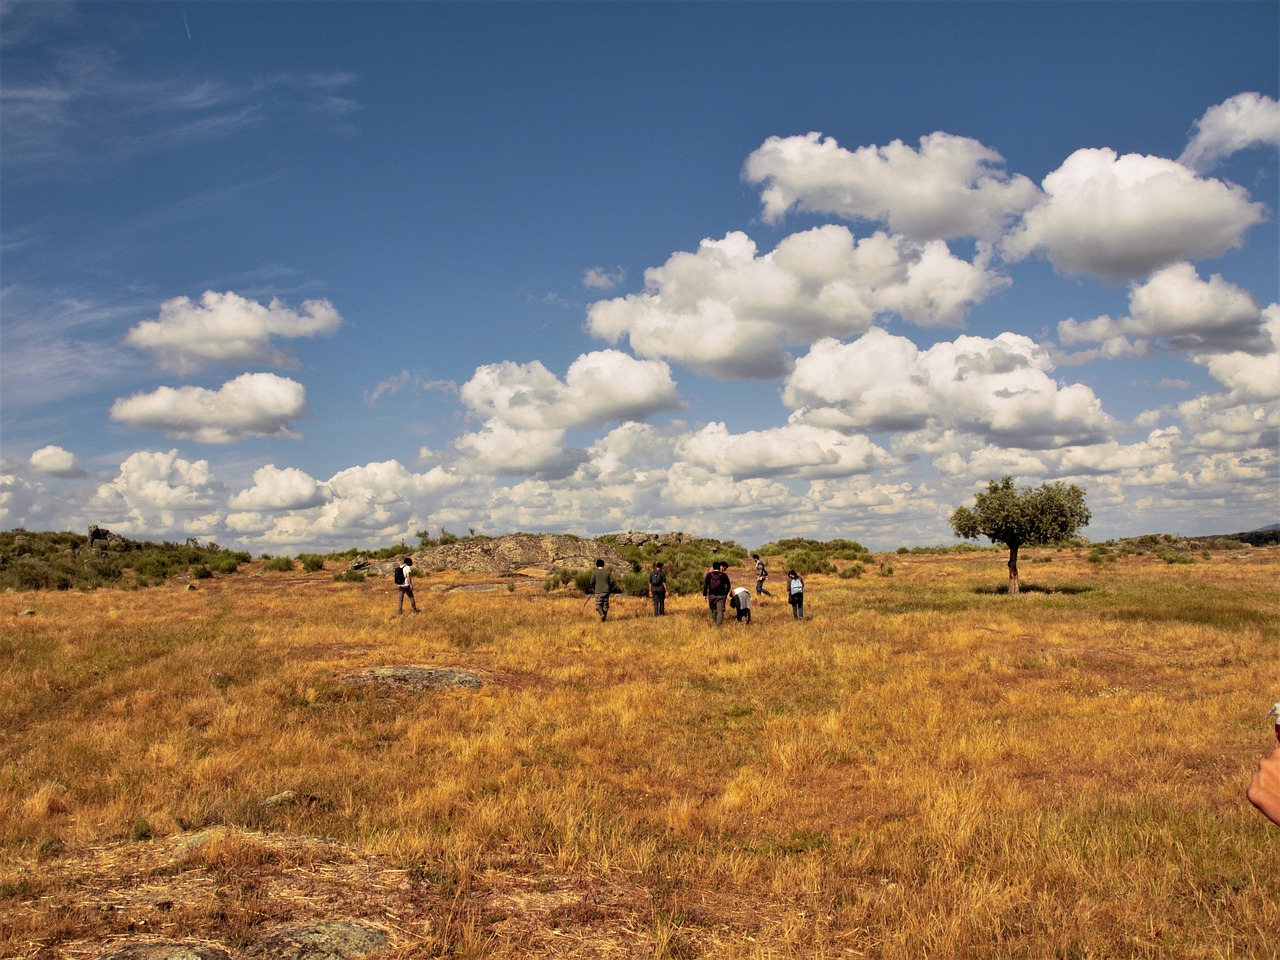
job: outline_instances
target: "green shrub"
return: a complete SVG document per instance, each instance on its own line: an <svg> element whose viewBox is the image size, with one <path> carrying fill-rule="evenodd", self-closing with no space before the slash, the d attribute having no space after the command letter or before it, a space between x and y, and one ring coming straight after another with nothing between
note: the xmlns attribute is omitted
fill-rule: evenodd
<svg viewBox="0 0 1280 960"><path fill-rule="evenodd" d="M576 575L576 571L569 569L562 568L551 572L544 582L544 589L549 592L562 588L568 584L575 583Z"/></svg>
<svg viewBox="0 0 1280 960"><path fill-rule="evenodd" d="M624 575L617 580L621 592L629 596L638 597L648 596L649 586L649 576L647 572L633 572Z"/></svg>
<svg viewBox="0 0 1280 960"><path fill-rule="evenodd" d="M845 579L854 579L861 578L865 571L865 566L860 560L840 570L838 576Z"/></svg>
<svg viewBox="0 0 1280 960"><path fill-rule="evenodd" d="M264 569L268 571L277 572L288 572L292 571L294 567L294 563L292 559L288 557L271 557L265 564Z"/></svg>
<svg viewBox="0 0 1280 960"><path fill-rule="evenodd" d="M689 574L672 578L669 574L667 584L670 595L682 596L701 595L704 575Z"/></svg>
<svg viewBox="0 0 1280 960"><path fill-rule="evenodd" d="M792 569L802 576L815 573L822 574L833 572L833 566L823 553L807 548L789 553L786 557L788 570Z"/></svg>
<svg viewBox="0 0 1280 960"><path fill-rule="evenodd" d="M240 562L246 562L252 558L247 554L240 555L232 554L225 554L209 562L207 566L213 572L223 574L232 574L238 571ZM239 560L237 556L243 556L244 560Z"/></svg>
<svg viewBox="0 0 1280 960"><path fill-rule="evenodd" d="M299 554L297 558L302 565L304 571L309 572L317 572L323 569L324 565L324 558L316 554Z"/></svg>

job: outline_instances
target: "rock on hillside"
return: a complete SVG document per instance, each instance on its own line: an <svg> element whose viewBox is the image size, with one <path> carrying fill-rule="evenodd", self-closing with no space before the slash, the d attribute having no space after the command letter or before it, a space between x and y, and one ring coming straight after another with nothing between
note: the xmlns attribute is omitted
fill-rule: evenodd
<svg viewBox="0 0 1280 960"><path fill-rule="evenodd" d="M615 548L598 542L565 535L539 534L510 534L492 538L469 538L412 553L414 566L424 571L443 569L477 573L548 572L561 569L586 569L594 567L597 558L603 559L608 567L619 573L630 571L631 565Z"/></svg>

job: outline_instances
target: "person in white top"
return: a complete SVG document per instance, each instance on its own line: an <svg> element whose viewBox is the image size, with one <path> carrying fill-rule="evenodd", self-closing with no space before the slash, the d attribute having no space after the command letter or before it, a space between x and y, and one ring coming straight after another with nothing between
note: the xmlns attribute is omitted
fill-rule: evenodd
<svg viewBox="0 0 1280 960"><path fill-rule="evenodd" d="M397 615L402 613L404 601L407 597L411 605L412 612L418 613L420 609L417 608L412 586L412 557L403 557L401 565L396 568L395 580L398 590Z"/></svg>
<svg viewBox="0 0 1280 960"><path fill-rule="evenodd" d="M740 586L733 589L730 604L736 611L736 619L746 625L751 625L751 593L745 588Z"/></svg>

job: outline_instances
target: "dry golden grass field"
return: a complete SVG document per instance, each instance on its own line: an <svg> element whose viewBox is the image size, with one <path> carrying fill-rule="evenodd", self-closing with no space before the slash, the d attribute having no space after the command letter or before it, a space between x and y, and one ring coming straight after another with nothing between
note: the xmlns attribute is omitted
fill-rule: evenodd
<svg viewBox="0 0 1280 960"><path fill-rule="evenodd" d="M616 596L606 624L573 592L435 590L481 579L446 573L418 578L419 615L396 617L390 580L335 583L334 567L316 574L262 572L257 562L230 576L146 589L0 595L0 958L90 958L118 944L182 940L238 952L268 929L315 918L369 921L391 938L378 957L585 958L1276 957L1280 946L1280 834L1243 799L1251 770L1276 745L1264 713L1280 695L1280 549L1219 551L1176 566L1147 553L1094 564L1083 550L1023 551L1021 596L1003 596L1004 555L886 556L892 575L808 577L805 621L795 622L781 597L758 606L753 626L711 626L700 598L672 598L665 619L648 617L643 600ZM421 692L348 683L343 679L384 664L475 670L483 687Z"/></svg>

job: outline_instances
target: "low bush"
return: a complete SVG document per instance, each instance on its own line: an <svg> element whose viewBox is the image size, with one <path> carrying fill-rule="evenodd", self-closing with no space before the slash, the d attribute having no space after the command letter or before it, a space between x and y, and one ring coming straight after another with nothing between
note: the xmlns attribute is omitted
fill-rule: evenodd
<svg viewBox="0 0 1280 960"><path fill-rule="evenodd" d="M625 574L617 580L621 592L629 596L647 596L649 588L649 575L647 571L642 571Z"/></svg>
<svg viewBox="0 0 1280 960"><path fill-rule="evenodd" d="M250 562L251 557L248 553L237 554L229 553L210 560L207 565L212 572L223 574L232 574L238 571L240 563Z"/></svg>
<svg viewBox="0 0 1280 960"><path fill-rule="evenodd" d="M826 554L815 550L806 548L794 551L788 554L786 558L786 563L788 570L794 570L802 576L817 573L823 574L833 572L834 568Z"/></svg>

